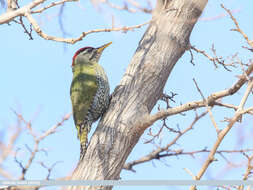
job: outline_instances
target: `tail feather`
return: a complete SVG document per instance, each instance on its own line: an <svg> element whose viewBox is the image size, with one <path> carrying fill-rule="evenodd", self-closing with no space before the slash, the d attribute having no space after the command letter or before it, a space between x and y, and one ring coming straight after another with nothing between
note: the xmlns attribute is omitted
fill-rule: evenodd
<svg viewBox="0 0 253 190"><path fill-rule="evenodd" d="M80 144L80 156L79 161L81 161L83 159L87 149L87 144Z"/></svg>
<svg viewBox="0 0 253 190"><path fill-rule="evenodd" d="M88 134L90 130L90 128L91 128L89 124L85 123L86 124L82 124L79 126L77 126L78 133L78 137L80 141L80 159L78 160L82 160L86 152L88 143Z"/></svg>

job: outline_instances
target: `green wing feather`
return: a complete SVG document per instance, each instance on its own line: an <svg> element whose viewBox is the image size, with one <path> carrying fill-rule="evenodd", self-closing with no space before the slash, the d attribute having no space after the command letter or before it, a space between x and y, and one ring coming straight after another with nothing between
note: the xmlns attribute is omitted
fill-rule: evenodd
<svg viewBox="0 0 253 190"><path fill-rule="evenodd" d="M88 127L90 126L82 126L83 124L89 109L93 101L93 99L97 91L97 84L96 80L95 69L94 67L89 67L91 68L85 67L87 68L79 68L81 69L76 68L74 72L73 80L71 86L70 92L72 104L73 114L75 124L78 131L78 138L79 138L81 142L86 141L87 140L82 138L88 138L82 136L87 136L87 134L80 134L80 126L89 128ZM88 133L85 129L84 133Z"/></svg>

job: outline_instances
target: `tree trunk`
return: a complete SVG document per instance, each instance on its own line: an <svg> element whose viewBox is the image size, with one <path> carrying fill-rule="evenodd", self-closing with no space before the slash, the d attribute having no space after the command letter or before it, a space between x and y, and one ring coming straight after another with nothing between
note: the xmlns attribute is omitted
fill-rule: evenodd
<svg viewBox="0 0 253 190"><path fill-rule="evenodd" d="M100 122L94 134L91 139L83 161L79 163L73 174L72 179L93 180L112 180L119 179L122 168L128 156L144 131L149 126L141 126L142 121L149 117L149 114L158 100L161 96L166 82L175 64L188 47L190 34L208 0L158 0L157 5L153 13L153 17L151 22L139 44L130 64L119 85L115 90L108 110ZM111 189L112 187L71 186L67 189Z"/></svg>

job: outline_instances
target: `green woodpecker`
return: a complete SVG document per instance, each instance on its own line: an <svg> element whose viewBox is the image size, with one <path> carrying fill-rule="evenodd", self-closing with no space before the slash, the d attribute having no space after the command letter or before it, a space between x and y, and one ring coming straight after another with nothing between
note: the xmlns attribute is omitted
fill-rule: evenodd
<svg viewBox="0 0 253 190"><path fill-rule="evenodd" d="M73 79L71 84L70 93L72 104L73 115L76 128L78 133L78 137L80 141L80 160L82 159L85 153L87 148L88 136L92 123L96 121L100 117L101 117L108 107L110 98L109 91L110 91L108 79L104 70L101 65L98 64L98 62L103 51L103 50L111 44L111 42L98 48L86 47L79 49L74 55L72 61L72 65Z"/></svg>

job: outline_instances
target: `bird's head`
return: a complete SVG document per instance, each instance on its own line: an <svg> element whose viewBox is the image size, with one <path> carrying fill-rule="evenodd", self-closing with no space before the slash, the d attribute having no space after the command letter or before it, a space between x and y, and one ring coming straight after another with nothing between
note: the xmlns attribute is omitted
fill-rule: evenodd
<svg viewBox="0 0 253 190"><path fill-rule="evenodd" d="M91 63L91 64L95 62L96 64L99 60L100 56L101 56L104 49L109 46L112 42L111 42L97 48L89 47L85 47L78 50L74 55L72 59L72 68L73 68L79 64L86 63Z"/></svg>

